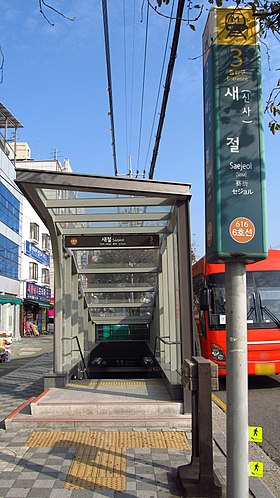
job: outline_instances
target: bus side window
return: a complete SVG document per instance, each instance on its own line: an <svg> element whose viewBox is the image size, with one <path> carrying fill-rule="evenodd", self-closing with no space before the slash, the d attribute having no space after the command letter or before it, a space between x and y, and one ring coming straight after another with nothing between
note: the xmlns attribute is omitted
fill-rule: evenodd
<svg viewBox="0 0 280 498"><path fill-rule="evenodd" d="M199 299L200 303L200 309L204 311L208 311L210 306L210 299L211 297L210 292L211 292L209 288L203 287L205 288L200 289Z"/></svg>
<svg viewBox="0 0 280 498"><path fill-rule="evenodd" d="M194 312L194 316L197 326L198 332L203 335L205 336L206 334L205 317L205 313L201 310L205 309L201 306L201 301L200 299L202 290L205 289L205 285L204 276L201 274L194 277L193 282L193 300Z"/></svg>

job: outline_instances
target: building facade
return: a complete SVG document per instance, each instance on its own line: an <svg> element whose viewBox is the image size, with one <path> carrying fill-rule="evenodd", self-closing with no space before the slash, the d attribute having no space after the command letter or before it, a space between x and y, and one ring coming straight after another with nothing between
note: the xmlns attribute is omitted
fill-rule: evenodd
<svg viewBox="0 0 280 498"><path fill-rule="evenodd" d="M22 241L21 289L21 294L23 305L22 321L23 333L29 334L35 324L35 330L41 333L53 332L54 302L54 277L52 253L49 232L29 202L24 197L23 202L22 229L23 236ZM63 165L59 160L34 160L30 159L31 151L27 143L17 143L17 148L16 169L27 168L31 170L36 170L54 172L67 172L72 171L68 158L65 160Z"/></svg>
<svg viewBox="0 0 280 498"><path fill-rule="evenodd" d="M13 339L20 339L20 314L22 302L20 291L21 248L22 244L22 201L23 197L14 182L15 176L15 168L9 157L9 149L5 136L8 128L15 128L21 125L1 103L0 106L0 209L0 331L12 333Z"/></svg>
<svg viewBox="0 0 280 498"><path fill-rule="evenodd" d="M26 199L23 198L22 230L23 236L22 240L21 277L21 295L23 304L22 315L22 334L37 333L46 333L48 330L48 311L51 306L50 266L50 237L47 229Z"/></svg>

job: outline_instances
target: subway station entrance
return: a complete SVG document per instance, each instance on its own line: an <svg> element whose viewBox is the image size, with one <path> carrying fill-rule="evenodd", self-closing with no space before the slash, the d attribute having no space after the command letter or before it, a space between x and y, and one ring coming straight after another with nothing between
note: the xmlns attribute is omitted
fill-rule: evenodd
<svg viewBox="0 0 280 498"><path fill-rule="evenodd" d="M55 288L54 373L47 379L51 386L63 387L73 378L109 379L163 378L173 400L182 396L181 366L184 359L192 358L193 350L193 321L192 312L190 230L189 218L190 184L64 173L17 169L16 183L49 230L51 238L54 268Z"/></svg>

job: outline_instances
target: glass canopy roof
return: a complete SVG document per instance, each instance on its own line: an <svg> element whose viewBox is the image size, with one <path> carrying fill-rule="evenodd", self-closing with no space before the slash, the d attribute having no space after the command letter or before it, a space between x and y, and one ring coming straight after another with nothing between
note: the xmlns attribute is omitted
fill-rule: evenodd
<svg viewBox="0 0 280 498"><path fill-rule="evenodd" d="M79 277L79 287L90 311L91 318L96 324L109 323L148 323L152 320L155 298L158 287L158 274L161 270L161 248L167 235L174 232L176 225L176 211L178 204L190 199L190 185L178 183L86 175L18 169L16 182L22 191L49 229L51 237L55 265L66 255L71 255L75 262ZM63 242L60 246L57 239Z"/></svg>

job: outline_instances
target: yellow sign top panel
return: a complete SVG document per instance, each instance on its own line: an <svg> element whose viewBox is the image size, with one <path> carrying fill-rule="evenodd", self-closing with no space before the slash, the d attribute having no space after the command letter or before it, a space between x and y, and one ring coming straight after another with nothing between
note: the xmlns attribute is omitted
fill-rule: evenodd
<svg viewBox="0 0 280 498"><path fill-rule="evenodd" d="M255 45L257 40L257 25L256 20L251 9L226 8L224 9L216 9L216 43L219 45Z"/></svg>

